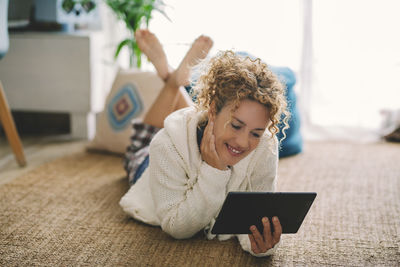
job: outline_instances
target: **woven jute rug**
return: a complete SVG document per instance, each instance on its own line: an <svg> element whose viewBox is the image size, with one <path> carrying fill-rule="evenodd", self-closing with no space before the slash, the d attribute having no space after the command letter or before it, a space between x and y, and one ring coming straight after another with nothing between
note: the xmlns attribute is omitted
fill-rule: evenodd
<svg viewBox="0 0 400 267"><path fill-rule="evenodd" d="M128 189L121 158L108 155L82 153L56 160L40 167L0 187L0 266L285 266L289 265L302 266L399 266L400 259L400 145L387 143L367 144L356 144L316 142L306 144L304 153L280 161L278 190L283 191L316 191L318 195L302 226L297 234L284 235L276 254L268 258L256 258L243 251L236 240L223 241L208 240L200 233L189 240L174 240L157 227L148 226L129 218L118 205L119 200Z"/></svg>

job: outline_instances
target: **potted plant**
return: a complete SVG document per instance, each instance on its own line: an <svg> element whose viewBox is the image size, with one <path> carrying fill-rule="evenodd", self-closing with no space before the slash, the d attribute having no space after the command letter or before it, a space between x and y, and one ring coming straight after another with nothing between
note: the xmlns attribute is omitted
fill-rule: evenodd
<svg viewBox="0 0 400 267"><path fill-rule="evenodd" d="M116 15L118 19L122 20L125 24L129 32L129 37L124 40L120 42L116 49L115 58L117 58L120 53L121 49L126 46L129 50L130 57L129 61L132 68L135 64L139 69L141 66L141 52L139 48L135 39L135 34L136 30L140 28L144 23L147 28L152 17L152 12L155 10L159 12L169 19L164 11L165 3L161 0L105 0L108 6L113 10Z"/></svg>

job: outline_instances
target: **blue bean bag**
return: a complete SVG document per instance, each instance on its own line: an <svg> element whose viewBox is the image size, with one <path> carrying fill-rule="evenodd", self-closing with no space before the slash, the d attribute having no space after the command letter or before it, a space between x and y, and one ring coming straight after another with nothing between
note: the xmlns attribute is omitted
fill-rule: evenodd
<svg viewBox="0 0 400 267"><path fill-rule="evenodd" d="M270 66L271 71L276 74L281 81L286 85L287 92L286 95L288 106L288 111L290 112L291 116L289 120L289 124L290 128L285 131L286 135L285 139L281 141L281 147L279 153L280 158L289 156L297 154L301 152L303 145L303 141L300 130L300 115L296 103L296 95L293 88L296 82L295 74L290 68L286 67L280 67ZM279 140L283 138L282 132L279 132L277 136ZM282 122L278 127L282 130L283 126Z"/></svg>

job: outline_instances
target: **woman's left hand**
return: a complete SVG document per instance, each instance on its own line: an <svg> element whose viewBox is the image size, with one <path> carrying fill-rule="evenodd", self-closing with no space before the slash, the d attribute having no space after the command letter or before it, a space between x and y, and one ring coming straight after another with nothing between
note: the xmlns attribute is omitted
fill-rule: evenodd
<svg viewBox="0 0 400 267"><path fill-rule="evenodd" d="M251 249L255 254L264 253L275 246L280 240L282 232L282 228L278 218L275 216L272 220L274 228L274 233L271 232L269 219L266 217L263 218L262 221L264 227L263 234L260 234L255 225L252 225L250 228L251 234L248 235L251 243Z"/></svg>
<svg viewBox="0 0 400 267"><path fill-rule="evenodd" d="M220 170L226 170L228 165L224 163L219 156L216 150L215 137L214 132L213 134L214 126L214 117L211 115L209 115L209 120L207 125L204 131L203 137L200 146L201 156L204 161L209 165Z"/></svg>

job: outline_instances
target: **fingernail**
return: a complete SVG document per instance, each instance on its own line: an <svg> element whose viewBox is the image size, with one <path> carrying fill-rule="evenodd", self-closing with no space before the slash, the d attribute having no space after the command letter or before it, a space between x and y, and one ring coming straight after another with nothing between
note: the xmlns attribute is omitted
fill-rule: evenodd
<svg viewBox="0 0 400 267"><path fill-rule="evenodd" d="M256 229L256 227L254 226L252 226L250 227L251 231L255 231Z"/></svg>
<svg viewBox="0 0 400 267"><path fill-rule="evenodd" d="M261 220L265 223L269 222L267 221L269 220L265 217Z"/></svg>
<svg viewBox="0 0 400 267"><path fill-rule="evenodd" d="M274 222L277 222L278 220L278 218L277 217L273 217Z"/></svg>

